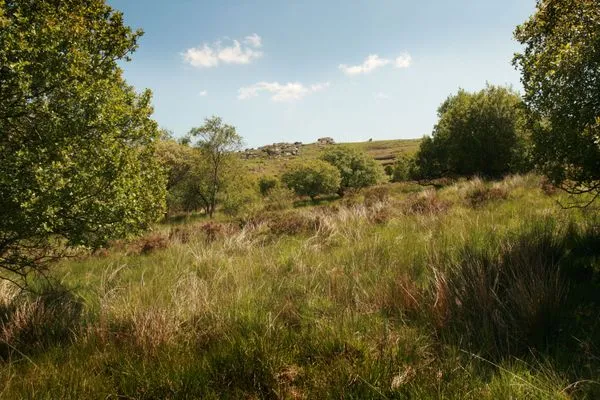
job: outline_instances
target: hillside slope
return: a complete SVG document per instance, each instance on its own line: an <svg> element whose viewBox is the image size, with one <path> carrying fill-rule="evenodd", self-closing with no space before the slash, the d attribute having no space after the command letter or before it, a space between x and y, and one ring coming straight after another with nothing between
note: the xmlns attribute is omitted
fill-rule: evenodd
<svg viewBox="0 0 600 400"><path fill-rule="evenodd" d="M377 160L383 165L391 164L395 158L402 154L412 154L416 152L419 146L421 139L399 139L395 140L388 140L364 142L339 143L331 145L323 145L315 143L300 145L298 156L262 156L243 160L247 163L249 171L258 175L279 175L292 162L299 159L308 160L316 159L327 149L336 146L348 146L365 152Z"/></svg>

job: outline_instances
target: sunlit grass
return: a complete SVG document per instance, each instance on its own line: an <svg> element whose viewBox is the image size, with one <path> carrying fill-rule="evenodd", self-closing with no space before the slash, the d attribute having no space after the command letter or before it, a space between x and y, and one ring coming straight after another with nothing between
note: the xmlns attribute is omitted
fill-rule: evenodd
<svg viewBox="0 0 600 400"><path fill-rule="evenodd" d="M436 284L450 266L461 264L466 246L493 255L502 253L502 243L516 243L536 226L572 227L582 234L590 229L590 216L577 210L565 211L539 189L539 177L529 175L492 183L464 181L436 192L418 193L404 185L392 185L380 202L362 194L323 206L271 213L251 221L219 222L224 225L205 228L201 219L186 224L161 226L152 235L164 237L169 245L140 254L140 246L123 244L97 256L64 262L55 270L55 278L65 286L74 289L75 297L63 299L54 307L83 304L80 320L50 328L69 331L68 341L46 341L34 347L25 339L13 342L8 335L2 372L2 396L9 398L270 398L465 398L482 399L592 397L598 393L598 329L584 324L565 337L560 334L542 348L494 358L464 338L478 333L441 329L438 315L442 302ZM7 322L11 323L10 307L23 303L22 317L37 306L6 288L2 290ZM485 199L473 207L468 193L489 188L501 188L508 196ZM582 303L578 318L597 317L597 308ZM598 267L597 253L589 252L585 264ZM189 228L189 235L169 235L176 229ZM471 329L467 318L461 329Z"/></svg>

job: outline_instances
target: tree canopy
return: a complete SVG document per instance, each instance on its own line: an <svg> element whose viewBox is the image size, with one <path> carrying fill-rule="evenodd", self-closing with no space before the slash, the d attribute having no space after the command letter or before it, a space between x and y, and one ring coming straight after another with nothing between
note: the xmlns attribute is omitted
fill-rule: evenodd
<svg viewBox="0 0 600 400"><path fill-rule="evenodd" d="M431 138L425 137L415 158L415 176L420 179L429 179L444 176L466 176L479 175L487 177L499 177L510 172L516 172L526 167L526 144L527 138L524 127L525 115L519 95L508 88L489 85L484 89L473 94L461 89L457 94L449 96L441 105L438 110L439 119Z"/></svg>
<svg viewBox="0 0 600 400"><path fill-rule="evenodd" d="M555 184L560 185L572 193L592 192L596 198L600 193L600 3L596 0L538 0L536 13L527 21L516 29L515 36L525 47L523 52L515 56L514 63L522 74L522 81L525 91L524 100L530 111L529 117L533 132L534 154L536 162Z"/></svg>
<svg viewBox="0 0 600 400"><path fill-rule="evenodd" d="M242 143L242 138L233 126L224 123L220 117L215 116L206 119L202 126L190 129L189 136L193 138L198 138L196 145L202 153L202 158L196 166L196 180L197 194L201 200L208 215L212 217L216 209L220 195L239 169L234 167L238 162L238 157L233 153L240 148Z"/></svg>
<svg viewBox="0 0 600 400"><path fill-rule="evenodd" d="M326 151L320 158L334 166L339 170L341 178L340 190L342 194L345 189L352 188L357 189L373 185L382 179L384 173L382 168L375 160L364 153L346 146L337 146Z"/></svg>
<svg viewBox="0 0 600 400"><path fill-rule="evenodd" d="M61 255L61 250L73 246L100 246L110 239L140 231L161 216L164 210L165 182L155 157L153 144L158 135L156 124L152 119L151 94L148 90L139 94L125 82L117 62L126 59L136 49L140 31L134 32L123 24L123 16L100 0L56 0L52 1L5 1L0 3L0 268L17 275L25 276L29 271L41 268L45 262Z"/></svg>
<svg viewBox="0 0 600 400"><path fill-rule="evenodd" d="M316 196L336 193L340 187L341 177L338 169L326 162L321 160L314 160L309 162L298 162L289 167L282 177L282 182L299 196L308 196L314 200Z"/></svg>

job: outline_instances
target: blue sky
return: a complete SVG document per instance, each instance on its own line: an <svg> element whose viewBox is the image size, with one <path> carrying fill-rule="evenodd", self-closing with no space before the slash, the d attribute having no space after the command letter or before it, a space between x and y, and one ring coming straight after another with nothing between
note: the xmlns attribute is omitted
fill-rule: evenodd
<svg viewBox="0 0 600 400"><path fill-rule="evenodd" d="M123 65L126 79L138 89L150 88L154 94L155 118L161 126L181 136L202 123L205 117L217 115L236 127L248 147L283 141L314 142L318 137L331 136L339 142L419 137L430 133L436 121L436 108L450 94L461 88L478 91L487 83L510 85L520 91L519 75L511 65L512 54L520 49L512 36L513 29L534 12L535 0L400 0L256 1L112 0L109 4L124 12L127 25L146 31L131 62Z"/></svg>

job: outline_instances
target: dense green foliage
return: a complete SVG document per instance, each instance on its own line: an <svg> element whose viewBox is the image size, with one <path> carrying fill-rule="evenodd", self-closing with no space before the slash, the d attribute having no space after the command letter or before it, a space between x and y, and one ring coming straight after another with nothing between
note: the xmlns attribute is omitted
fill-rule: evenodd
<svg viewBox="0 0 600 400"><path fill-rule="evenodd" d="M299 162L291 166L282 176L282 182L300 196L308 196L314 200L316 196L336 193L340 189L341 177L337 168L324 161L319 160L315 160L310 162Z"/></svg>
<svg viewBox="0 0 600 400"><path fill-rule="evenodd" d="M485 89L473 94L460 89L456 95L449 96L441 105L438 110L439 121L435 127L431 138L424 138L415 157L415 177L419 179L428 179L446 176L468 176L479 175L487 177L500 177L508 173L521 171L527 167L526 133L524 128L525 118L521 100L518 94L510 89L488 85Z"/></svg>
<svg viewBox="0 0 600 400"><path fill-rule="evenodd" d="M139 232L162 215L165 195L164 180L153 153L153 142L159 136L156 124L151 118L150 91L138 95L123 79L117 61L126 59L135 48L140 32L134 32L123 24L123 16L98 0L80 1L0 1L0 268L23 275L32 269L39 269L48 261L61 255L65 246L100 246L109 239Z"/></svg>
<svg viewBox="0 0 600 400"><path fill-rule="evenodd" d="M538 0L537 11L527 22L517 28L515 36L525 47L524 53L515 56L514 63L521 71L525 94L524 99L530 110L536 161L553 182L574 193L591 192L600 196L600 4L597 0Z"/></svg>
<svg viewBox="0 0 600 400"><path fill-rule="evenodd" d="M215 116L206 119L203 125L196 128L192 128L189 134L191 138L199 138L195 146L199 148L201 153L201 159L195 167L195 178L194 186L205 211L210 217L214 216L219 199L225 188L229 184L228 180L235 179L241 169L235 167L239 160L233 152L241 147L242 139L233 126L223 123L221 118Z"/></svg>
<svg viewBox="0 0 600 400"><path fill-rule="evenodd" d="M412 175L415 168L414 165L414 159L404 156L400 156L395 160L394 164L389 166L389 174L392 182L401 182L409 180L412 178Z"/></svg>
<svg viewBox="0 0 600 400"><path fill-rule="evenodd" d="M350 147L344 146L337 146L326 151L320 158L336 167L341 174L340 195L347 189L352 188L357 189L373 185L381 181L384 174L382 168L375 160L364 153Z"/></svg>
<svg viewBox="0 0 600 400"><path fill-rule="evenodd" d="M259 180L259 189L262 196L266 196L274 189L279 185L279 181L276 177L270 176L262 176Z"/></svg>

